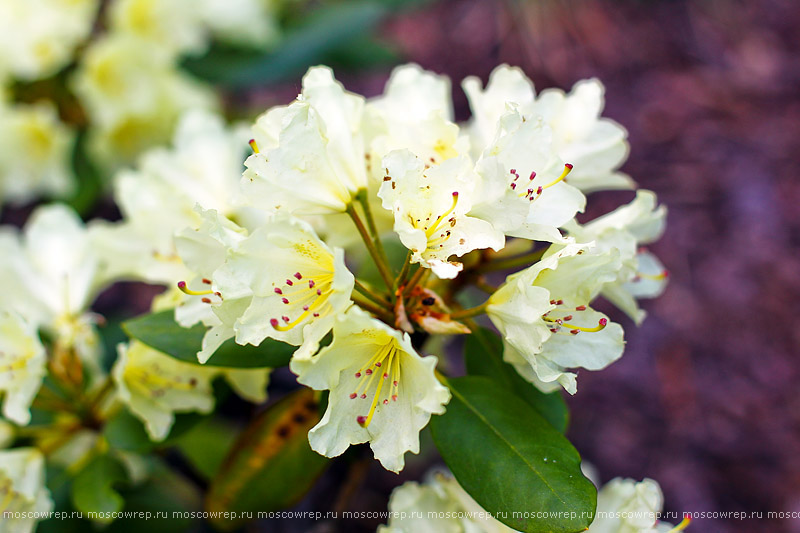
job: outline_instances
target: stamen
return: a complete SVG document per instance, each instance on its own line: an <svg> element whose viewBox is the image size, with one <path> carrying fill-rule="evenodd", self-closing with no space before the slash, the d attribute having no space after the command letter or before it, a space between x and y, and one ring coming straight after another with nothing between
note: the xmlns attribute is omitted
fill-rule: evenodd
<svg viewBox="0 0 800 533"><path fill-rule="evenodd" d="M667 533L676 533L684 530L690 525L691 521L691 517L688 513L684 515L683 520L676 526L668 531Z"/></svg>
<svg viewBox="0 0 800 533"><path fill-rule="evenodd" d="M543 186L542 185L542 189L546 189L555 185L566 178L568 174L572 171L574 165L567 163L564 168L562 174L556 179L550 183Z"/></svg>
<svg viewBox="0 0 800 533"><path fill-rule="evenodd" d="M250 140L248 143L255 154L260 153L256 142L255 139L250 139Z"/></svg>
<svg viewBox="0 0 800 533"><path fill-rule="evenodd" d="M453 212L456 207L458 200L459 193L457 191L452 193L453 202L448 210L437 218L435 222L428 228L426 229L425 234L428 238L435 233L440 223L448 216Z"/></svg>
<svg viewBox="0 0 800 533"><path fill-rule="evenodd" d="M183 292L188 295L196 295L194 296L201 295L199 296L213 294L215 293L212 290L202 291L195 291L188 288L185 281L179 281L177 285L179 289Z"/></svg>
<svg viewBox="0 0 800 533"><path fill-rule="evenodd" d="M660 273L655 275L651 274L645 274L638 271L636 275L632 281L638 281L641 279L646 279L655 281L659 281L665 279L669 277L669 271L665 270Z"/></svg>

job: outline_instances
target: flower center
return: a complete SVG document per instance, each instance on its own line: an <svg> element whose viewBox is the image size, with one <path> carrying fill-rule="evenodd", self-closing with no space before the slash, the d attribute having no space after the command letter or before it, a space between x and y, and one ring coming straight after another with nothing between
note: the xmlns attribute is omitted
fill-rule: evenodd
<svg viewBox="0 0 800 533"><path fill-rule="evenodd" d="M390 383L382 400L382 405L388 405L390 400L396 402L398 397L401 371L400 366L401 351L394 341L380 348L376 353L354 376L360 380L356 391L350 394L351 399L365 399L369 396L368 391L375 389L367 416L357 416L357 421L362 427L366 427L370 424L381 397L385 381Z"/></svg>
<svg viewBox="0 0 800 533"><path fill-rule="evenodd" d="M600 318L596 327L583 327L568 322L575 318L575 314L586 311L587 307L583 305L575 307L574 310L566 310L562 300L550 300L550 304L558 306L557 308L544 314L542 318L547 323L548 327L552 333L556 333L576 335L581 332L597 332L603 330L607 325L607 318Z"/></svg>
<svg viewBox="0 0 800 533"><path fill-rule="evenodd" d="M449 239L451 232L447 227L453 227L457 224L455 216L450 216L455 209L458 203L459 193L455 190L452 194L452 203L448 209L440 215L431 223L432 214L425 218L424 220L411 218L412 225L416 228L424 230L427 241L427 250L433 250L444 247L444 242Z"/></svg>
<svg viewBox="0 0 800 533"><path fill-rule="evenodd" d="M532 171L529 177L529 182L527 188L518 193L518 197L528 199L529 201L533 201L540 197L544 190L551 187L564 180L573 169L573 164L565 164L564 169L560 176L548 184L539 186L534 189L532 185L533 180L536 178L536 172ZM519 181L520 176L516 170L517 169L510 169L510 174L514 176L509 185L512 190L516 191L517 187L524 188Z"/></svg>
<svg viewBox="0 0 800 533"><path fill-rule="evenodd" d="M198 383L196 378L192 377L186 379L175 376L165 377L157 366L150 369L128 365L124 372L124 378L129 387L139 391L144 396L151 397L155 399L164 396L168 390L190 391L195 389Z"/></svg>
<svg viewBox="0 0 800 533"><path fill-rule="evenodd" d="M305 279L302 273L297 272L291 277L286 279L284 284L274 287L274 293L280 297L283 304L287 306L287 313L279 318L271 318L270 323L273 328L279 331L288 331L309 318L315 319L328 310L328 298L332 292L333 274L327 274L320 276L317 280L311 279ZM299 314L293 319L289 316L295 312Z"/></svg>

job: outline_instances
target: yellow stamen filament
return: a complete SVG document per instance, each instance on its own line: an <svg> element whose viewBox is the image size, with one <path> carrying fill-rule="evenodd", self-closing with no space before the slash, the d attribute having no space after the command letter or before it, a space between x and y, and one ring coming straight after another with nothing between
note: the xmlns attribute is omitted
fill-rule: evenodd
<svg viewBox="0 0 800 533"><path fill-rule="evenodd" d="M382 402L385 406L391 401L396 401L398 396L400 376L400 350L395 342L390 342L376 351L375 355L356 373L356 377L360 378L366 373L369 377L361 382L355 392L350 395L352 399L358 398L365 399L368 390L372 389L373 385L377 379L377 386L367 415L357 417L357 422L363 427L368 427L372 420L378 405ZM387 379L391 380L385 399L382 395L384 384Z"/></svg>
<svg viewBox="0 0 800 533"><path fill-rule="evenodd" d="M440 223L448 216L454 211L458 202L458 193L454 192L452 195L453 200L451 205L449 209L444 213L438 217L434 223L425 231L425 234L428 238L435 233Z"/></svg>
<svg viewBox="0 0 800 533"><path fill-rule="evenodd" d="M651 280L655 281L659 281L667 278L669 274L665 271L662 271L661 273L653 275L654 274L648 274L637 272L636 277L639 278Z"/></svg>
<svg viewBox="0 0 800 533"><path fill-rule="evenodd" d="M542 186L542 189L546 189L555 185L565 179L572 170L574 166L570 164L566 164L562 173L558 178L546 185Z"/></svg>
<svg viewBox="0 0 800 533"><path fill-rule="evenodd" d="M685 515L682 521L676 526L668 531L667 533L676 533L684 530L689 526L691 522L691 518L689 515Z"/></svg>
<svg viewBox="0 0 800 533"><path fill-rule="evenodd" d="M331 282L324 282L311 289L301 287L296 290L286 293L285 297L292 296L299 293L306 293L301 299L291 302L296 306L302 304L312 298L313 302L295 319L287 323L281 323L277 321L272 323L273 328L279 331L287 331L293 328L317 311L328 302L328 296L332 291ZM316 293L318 286L320 293Z"/></svg>
<svg viewBox="0 0 800 533"><path fill-rule="evenodd" d="M188 295L200 296L213 294L213 290L200 291L196 291L188 288L185 282L182 281L178 283L178 288L184 293Z"/></svg>

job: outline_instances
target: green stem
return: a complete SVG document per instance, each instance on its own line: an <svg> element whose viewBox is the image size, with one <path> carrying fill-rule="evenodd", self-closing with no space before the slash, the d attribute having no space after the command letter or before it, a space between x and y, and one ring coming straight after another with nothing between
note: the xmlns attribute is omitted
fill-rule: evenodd
<svg viewBox="0 0 800 533"><path fill-rule="evenodd" d="M395 283L395 293L397 289L405 284L410 268L412 252L409 250L406 256L404 263L398 276Z"/></svg>
<svg viewBox="0 0 800 533"><path fill-rule="evenodd" d="M375 244L375 246L381 258L388 267L389 264L388 258L383 247L377 227L374 219L372 213L368 198L366 189L362 189L356 196L362 207L367 224Z"/></svg>
<svg viewBox="0 0 800 533"><path fill-rule="evenodd" d="M415 271L414 274L406 285L403 291L403 296L408 295L413 288L414 287L422 282L424 277L426 277L430 270L421 266Z"/></svg>
<svg viewBox="0 0 800 533"><path fill-rule="evenodd" d="M367 311L374 314L389 324L393 323L394 315L385 309L386 308L379 307L367 300L360 297L357 293L352 293L352 299L355 304Z"/></svg>
<svg viewBox="0 0 800 533"><path fill-rule="evenodd" d="M387 289L391 290L393 286L393 277L387 265L383 260L367 230L363 222L356 212L353 204L349 204L346 211L353 221L363 240L372 258L376 265L383 280L386 285Z"/></svg>
<svg viewBox="0 0 800 533"><path fill-rule="evenodd" d="M450 318L454 320L459 320L465 318L473 317L482 314L484 314L489 304L489 300L488 300L482 304L475 307L470 308L454 312L450 314Z"/></svg>
<svg viewBox="0 0 800 533"><path fill-rule="evenodd" d="M492 294L498 290L498 288L490 284L481 276L474 281L474 285L479 289L489 294Z"/></svg>
<svg viewBox="0 0 800 533"><path fill-rule="evenodd" d="M357 291L377 304L386 308L392 304L384 296L377 293L370 289L364 285L356 278L354 287Z"/></svg>
<svg viewBox="0 0 800 533"><path fill-rule="evenodd" d="M486 272L510 269L521 266L529 266L542 258L548 247L543 247L542 249L521 255L505 259L482 264L475 270L478 272Z"/></svg>

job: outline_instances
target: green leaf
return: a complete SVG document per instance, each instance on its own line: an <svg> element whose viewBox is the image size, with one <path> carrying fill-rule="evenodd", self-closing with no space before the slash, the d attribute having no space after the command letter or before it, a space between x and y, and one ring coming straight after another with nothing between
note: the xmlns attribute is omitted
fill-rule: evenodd
<svg viewBox="0 0 800 533"><path fill-rule="evenodd" d="M182 361L194 364L199 364L196 353L200 350L206 328L199 323L191 328L184 328L174 321L174 310L166 310L131 319L123 323L123 328L130 337L136 339L153 348ZM236 368L251 368L278 367L287 365L292 354L297 348L268 338L257 347L251 345L239 346L231 338L221 346L204 366L210 366Z"/></svg>
<svg viewBox="0 0 800 533"><path fill-rule="evenodd" d="M236 426L222 419L208 417L175 439L174 443L198 473L206 479L210 479L215 475L237 437Z"/></svg>
<svg viewBox="0 0 800 533"><path fill-rule="evenodd" d="M434 440L445 462L465 490L484 508L494 514L496 518L516 530L527 532L574 532L586 530L592 520L596 505L596 491L592 483L581 474L579 455L569 442L527 403L502 386L484 377L469 376L446 380L453 396L444 415L431 418L431 427Z"/></svg>
<svg viewBox="0 0 800 533"><path fill-rule="evenodd" d="M73 504L77 510L86 513L111 513L119 511L123 508L125 502L121 495L114 489L114 485L127 481L127 475L122 465L115 459L107 455L100 455L91 460L76 477L72 484L71 494ZM96 520L106 524L114 519L101 517Z"/></svg>
<svg viewBox="0 0 800 533"><path fill-rule="evenodd" d="M87 137L86 130L81 130L76 137L71 158L72 169L75 176L76 187L67 203L72 207L82 216L86 216L94 209L104 190L104 181L100 172L91 160L87 152Z"/></svg>
<svg viewBox="0 0 800 533"><path fill-rule="evenodd" d="M147 453L158 447L163 447L173 444L177 438L189 431L204 419L204 415L197 413L184 413L176 414L174 423L167 438L160 442L151 441L142 422L127 410L121 409L103 426L103 436L112 448L120 450L141 453Z"/></svg>
<svg viewBox="0 0 800 533"><path fill-rule="evenodd" d="M266 54L244 53L240 50L227 50L216 48L203 57L186 59L183 66L195 75L210 81L234 88L238 88L270 83L296 77L311 65L319 63L328 52L352 42L372 29L390 10L378 2L360 1L335 4L319 8L305 18L303 25L287 31L280 45L274 50Z"/></svg>
<svg viewBox="0 0 800 533"><path fill-rule="evenodd" d="M206 510L212 513L217 511L248 512L272 511L289 507L297 503L311 487L327 465L328 460L310 449L307 433L321 418L311 389L302 388L290 394L274 405L253 421L239 438L211 483L206 502ZM217 527L224 530L230 530L240 526L245 517L238 520L212 520Z"/></svg>
<svg viewBox="0 0 800 533"><path fill-rule="evenodd" d="M548 394L543 393L519 375L513 367L502 360L503 345L500 336L485 328L480 328L466 338L464 351L467 373L473 375L486 376L526 401L561 433L565 433L569 423L569 410L560 392L555 392Z"/></svg>

